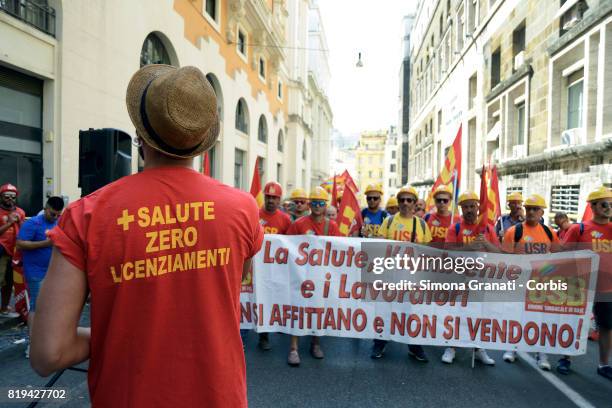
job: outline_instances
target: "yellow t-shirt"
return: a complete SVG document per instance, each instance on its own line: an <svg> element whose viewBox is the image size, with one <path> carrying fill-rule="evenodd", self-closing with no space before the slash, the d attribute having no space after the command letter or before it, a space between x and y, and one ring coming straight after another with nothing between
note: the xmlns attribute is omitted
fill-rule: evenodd
<svg viewBox="0 0 612 408"><path fill-rule="evenodd" d="M400 241L411 241L414 228L414 224L416 221L415 242L418 243L428 243L432 240L432 236L430 230L425 221L415 216L411 218L403 218L399 212L392 217L386 217L379 229L377 236L382 238ZM391 225L389 225L389 220L392 218Z"/></svg>

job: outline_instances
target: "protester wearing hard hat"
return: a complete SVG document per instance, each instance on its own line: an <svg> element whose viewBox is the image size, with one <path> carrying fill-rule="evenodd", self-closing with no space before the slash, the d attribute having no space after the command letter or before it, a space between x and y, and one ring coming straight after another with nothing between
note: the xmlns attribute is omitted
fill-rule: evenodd
<svg viewBox="0 0 612 408"><path fill-rule="evenodd" d="M426 222L421 218L414 216L414 210L418 195L416 191L413 187L403 187L398 191L396 195L399 205L399 213L388 217L384 220L378 231L377 236L386 239L401 241L408 241L423 244L431 242L431 234ZM375 339L371 353L371 358L378 359L383 357L387 341ZM421 345L410 345L409 346L409 355L419 361L425 362L429 361Z"/></svg>
<svg viewBox="0 0 612 408"><path fill-rule="evenodd" d="M259 215L260 223L264 230L264 234L285 234L291 225L291 221L290 217L279 209L282 192L282 188L279 183L272 181L266 184L263 191L264 197L264 208L260 208ZM267 351L271 349L269 338L269 333L260 333L258 345L262 350Z"/></svg>
<svg viewBox="0 0 612 408"><path fill-rule="evenodd" d="M510 213L505 215L501 216L496 223L495 228L496 235L501 239L503 238L505 232L511 227L519 223L524 221L524 220L521 214L523 198L520 192L514 192L509 194L506 199L508 208L510 209Z"/></svg>
<svg viewBox="0 0 612 408"><path fill-rule="evenodd" d="M445 241L447 231L451 224L458 222L461 219L457 213L453 217L449 208L452 202L453 193L452 188L446 185L440 185L433 193L434 202L437 210L434 212L425 214L424 219L427 223L430 229L432 236L432 243L444 243Z"/></svg>
<svg viewBox="0 0 612 408"><path fill-rule="evenodd" d="M489 223L483 229L479 224L478 220L479 206L479 197L474 192L468 191L459 196L458 203L461 208L462 214L461 221L455 223L449 227L445 239L446 249L468 251L499 252L499 242L495 234L493 225ZM494 365L495 361L487 353L485 349L476 348L474 357L486 365ZM441 358L442 362L448 364L452 364L454 360L456 352L454 347L447 347Z"/></svg>
<svg viewBox="0 0 612 408"><path fill-rule="evenodd" d="M365 194L367 202L367 207L362 209L361 213L363 221L363 225L361 229L361 236L368 238L376 236L378 230L383 221L389 214L381 208L383 191L381 186L378 184L371 184L366 187Z"/></svg>
<svg viewBox="0 0 612 408"><path fill-rule="evenodd" d="M540 222L543 216L544 210L547 206L544 198L538 194L533 194L524 201L524 205L526 214L525 221L509 228L505 233L502 245L504 252L518 254L541 254L561 251L559 240L555 231ZM551 368L547 355L544 353L537 353L537 363L540 368L547 371ZM514 362L517 353L513 351L508 351L503 354L503 359L508 362Z"/></svg>
<svg viewBox="0 0 612 408"><path fill-rule="evenodd" d="M0 284L1 288L0 315L4 317L17 317L18 314L10 310L9 304L12 293L13 282L11 264L16 242L16 238L19 232L20 227L25 218L25 212L20 208L16 206L17 199L19 192L16 186L9 183L0 186Z"/></svg>
<svg viewBox="0 0 612 408"><path fill-rule="evenodd" d="M304 189L298 188L291 192L290 199L295 206L293 213L289 214L292 222L302 217L310 214L308 207L308 195Z"/></svg>
<svg viewBox="0 0 612 408"><path fill-rule="evenodd" d="M396 197L392 195L388 200L386 204L385 209L387 211L388 215L394 215L399 212L399 204Z"/></svg>
<svg viewBox="0 0 612 408"><path fill-rule="evenodd" d="M584 220L580 223L571 225L564 238L563 243L564 249L585 249L592 250L600 255L597 289L593 311L599 331L599 365L597 370L598 374L612 381L612 369L611 365L612 351L612 223L609 219L612 215L612 191L605 187L600 187L588 195L587 202L591 207L593 216L591 220ZM557 369L567 364L567 369L562 369L562 373L569 372L569 359L561 359Z"/></svg>
<svg viewBox="0 0 612 408"><path fill-rule="evenodd" d="M336 222L329 219L325 216L327 204L329 196L323 187L317 186L311 192L309 196L311 212L309 216L301 217L292 224L287 232L287 235L307 235L330 236L342 236L338 229ZM292 336L287 362L292 366L297 366L301 363L298 351L298 336ZM320 345L319 337L312 336L312 340L310 350L312 356L317 359L323 359L324 355Z"/></svg>

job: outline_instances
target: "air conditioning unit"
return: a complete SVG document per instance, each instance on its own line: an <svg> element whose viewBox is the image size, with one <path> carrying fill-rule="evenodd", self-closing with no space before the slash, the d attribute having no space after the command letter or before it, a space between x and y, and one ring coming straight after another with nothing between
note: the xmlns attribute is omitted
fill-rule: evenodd
<svg viewBox="0 0 612 408"><path fill-rule="evenodd" d="M514 58L514 70L516 70L521 67L524 63L524 51L520 51Z"/></svg>
<svg viewBox="0 0 612 408"><path fill-rule="evenodd" d="M512 150L512 154L513 158L521 158L526 156L526 147L523 143L523 145L517 145L513 146Z"/></svg>
<svg viewBox="0 0 612 408"><path fill-rule="evenodd" d="M571 146L579 144L581 141L581 133L582 129L580 128L571 128L573 129L568 129L562 132L561 135L561 144L564 145Z"/></svg>

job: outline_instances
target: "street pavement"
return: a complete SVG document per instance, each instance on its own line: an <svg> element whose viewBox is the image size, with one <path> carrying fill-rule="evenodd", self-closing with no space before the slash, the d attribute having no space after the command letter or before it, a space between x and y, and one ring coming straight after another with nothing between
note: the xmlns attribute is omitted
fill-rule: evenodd
<svg viewBox="0 0 612 408"><path fill-rule="evenodd" d="M377 361L369 358L371 342L357 339L323 338L322 343L326 357L322 360L315 360L308 354L310 338L302 338L300 343L301 367L293 368L285 364L289 342L288 335L270 334L273 350L265 352L257 348L257 335L251 331L246 338L248 397L250 407L404 407L535 407L541 408L586 407L612 408L612 382L599 377L595 371L597 345L590 341L587 354L574 359L570 376L562 376L554 372L543 374L529 363L530 357L519 359L513 364L502 362L502 352L493 351L489 353L498 363L494 368L478 363L471 369L471 351L458 349L455 364L448 366L439 361L443 348L425 347L431 362L421 363L407 357L407 346L396 343L389 343L385 357ZM25 344L13 344L25 335L25 328L14 328L0 332L0 387L42 387L49 379L39 377L33 372L24 356ZM69 399L61 403L43 404L38 406L69 407L88 406L86 374L68 370L59 379L55 387L67 387ZM26 407L27 403L14 404L0 403L0 407ZM87 307L81 323L88 324ZM551 364L557 359L551 356Z"/></svg>

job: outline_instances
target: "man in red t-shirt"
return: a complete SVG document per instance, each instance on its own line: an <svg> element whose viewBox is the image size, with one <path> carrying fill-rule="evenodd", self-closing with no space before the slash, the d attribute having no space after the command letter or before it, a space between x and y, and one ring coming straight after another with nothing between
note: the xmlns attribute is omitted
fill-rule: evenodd
<svg viewBox="0 0 612 408"><path fill-rule="evenodd" d="M88 377L92 407L188 406L193 407L246 407L246 369L239 329L240 313L239 300L242 276L262 244L263 232L258 219L258 207L253 197L193 170L193 157L200 155L215 144L219 129L215 93L203 73L195 67L178 68L165 65L148 65L138 70L129 83L126 98L130 118L135 126L145 165L143 172L120 179L71 204L49 235L55 246L48 272L37 303L37 314L31 341L31 364L42 376L90 359ZM91 330L76 327L89 290L91 294Z"/></svg>
<svg viewBox="0 0 612 408"><path fill-rule="evenodd" d="M273 181L266 184L263 191L264 197L264 208L259 210L259 218L264 230L264 234L278 234L285 235L291 224L291 219L287 214L279 210L280 202L282 195L282 186L278 183ZM269 340L269 333L260 333L258 345L262 350L267 351L271 350L271 346Z"/></svg>
<svg viewBox="0 0 612 408"><path fill-rule="evenodd" d="M292 224L287 232L287 235L309 235L332 236L342 236L335 221L330 220L325 217L327 202L329 200L328 193L321 187L317 187L309 194L310 206L310 215L302 217L297 220ZM288 364L292 366L299 366L300 360L298 349L299 336L291 336L290 350L288 356ZM323 359L324 355L321 349L319 337L313 335L310 350L312 356L317 359Z"/></svg>
<svg viewBox="0 0 612 408"><path fill-rule="evenodd" d="M599 364L597 373L612 381L612 368L609 361L612 356L612 223L609 219L612 215L612 190L602 187L590 193L587 199L593 214L592 219L570 226L562 242L564 249L570 250L575 249L588 249L600 254L597 290L593 311L599 331ZM569 360L560 363L566 364L569 372Z"/></svg>
<svg viewBox="0 0 612 408"><path fill-rule="evenodd" d="M458 203L461 208L462 216L461 221L453 224L448 228L445 241L445 245L448 249L490 252L499 252L499 243L492 224L488 223L484 229L478 224L479 198L474 192L467 191L459 196ZM486 365L494 365L495 361L487 353L485 349L476 349L474 357ZM441 359L445 364L452 364L454 360L456 352L454 347L447 347L444 352Z"/></svg>
<svg viewBox="0 0 612 408"><path fill-rule="evenodd" d="M9 307L13 284L11 263L20 226L25 218L25 212L20 208L16 206L16 202L18 195L18 190L13 184L5 184L0 187L0 288L1 297L0 310L0 315L6 317L15 317L20 316L16 313L11 311Z"/></svg>
<svg viewBox="0 0 612 408"><path fill-rule="evenodd" d="M432 243L444 243L445 241L447 230L454 223L459 222L460 218L457 213L453 217L449 209L452 199L452 189L445 185L440 185L434 192L433 196L436 208L435 212L425 214L424 219L427 223L430 229L432 236Z"/></svg>

